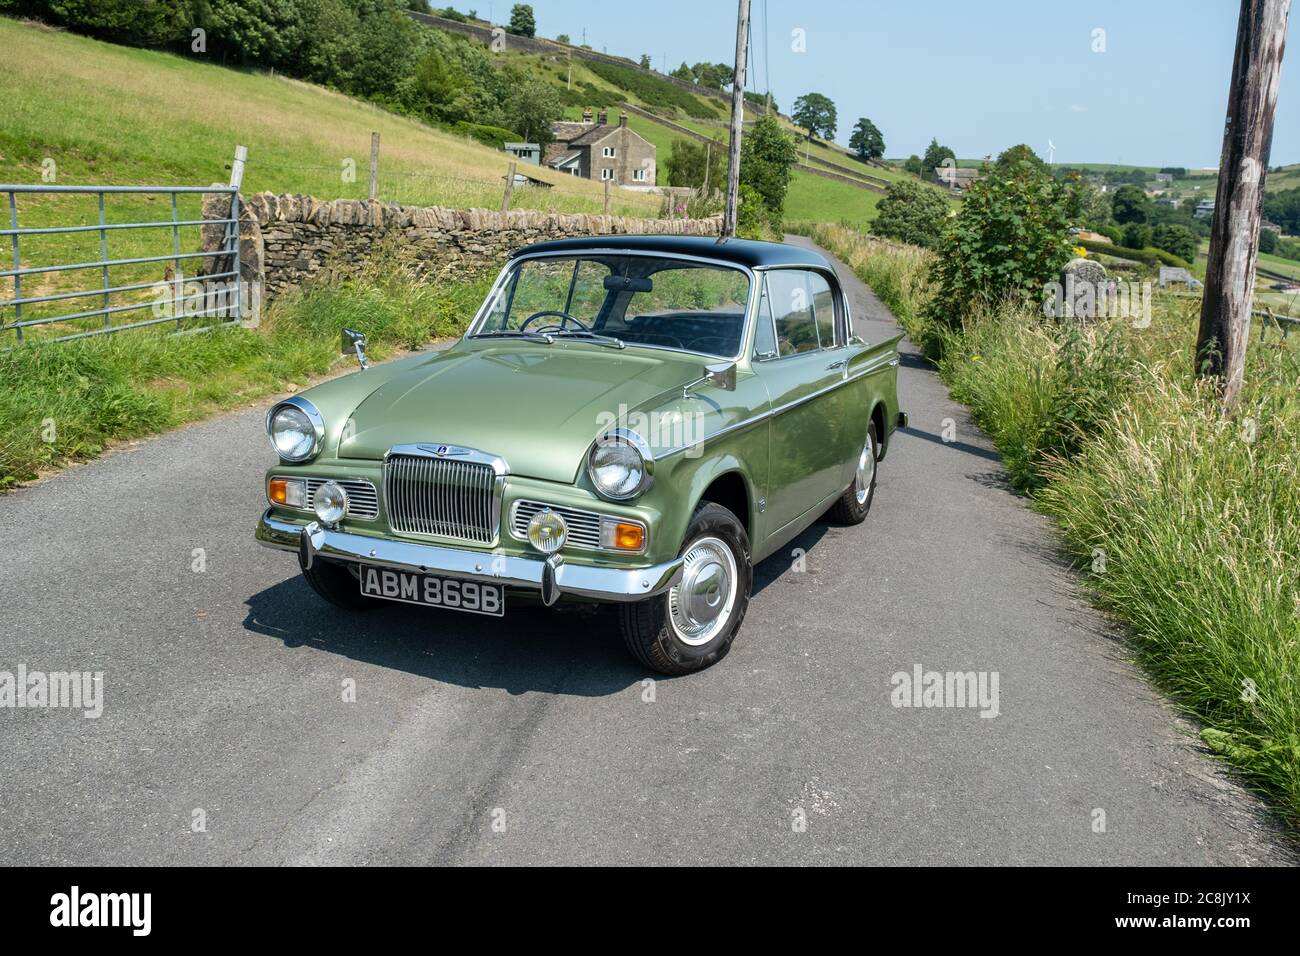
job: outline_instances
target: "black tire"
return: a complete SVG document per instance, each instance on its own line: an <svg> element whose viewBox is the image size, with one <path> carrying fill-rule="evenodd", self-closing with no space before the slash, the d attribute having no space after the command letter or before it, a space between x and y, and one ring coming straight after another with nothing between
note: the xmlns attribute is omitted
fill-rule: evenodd
<svg viewBox="0 0 1300 956"><path fill-rule="evenodd" d="M846 489L844 493L827 512L826 517L837 524L856 525L864 521L871 508L876 487L877 467L881 448L875 425L873 421L868 427L868 439L870 447L870 480L866 488L865 500L859 501L857 479Z"/></svg>
<svg viewBox="0 0 1300 956"><path fill-rule="evenodd" d="M703 502L696 508L688 527L680 553L687 556L695 544L706 539L720 539L729 547L736 564L735 597L730 616L721 631L704 644L693 645L680 638L672 622L670 607L672 591L640 602L619 605L620 631L630 653L646 668L668 675L681 675L700 671L718 662L727 654L743 622L751 592L753 574L749 541L744 526L729 509L711 502Z"/></svg>
<svg viewBox="0 0 1300 956"><path fill-rule="evenodd" d="M361 594L359 582L346 565L317 559L310 568L302 568L303 576L312 589L322 598L336 607L351 610L356 610L373 607L380 603L378 599Z"/></svg>

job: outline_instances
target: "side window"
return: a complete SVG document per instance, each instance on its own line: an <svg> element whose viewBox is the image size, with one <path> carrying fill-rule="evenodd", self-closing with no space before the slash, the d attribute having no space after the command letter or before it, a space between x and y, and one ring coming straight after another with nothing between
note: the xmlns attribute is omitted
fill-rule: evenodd
<svg viewBox="0 0 1300 956"><path fill-rule="evenodd" d="M808 273L808 286L810 291L820 346L824 349L832 348L836 346L834 295L828 282L822 275L815 273Z"/></svg>
<svg viewBox="0 0 1300 956"><path fill-rule="evenodd" d="M767 274L770 305L774 316L778 351L781 357L817 350L819 346L812 304L807 282L808 273L795 270L775 270Z"/></svg>

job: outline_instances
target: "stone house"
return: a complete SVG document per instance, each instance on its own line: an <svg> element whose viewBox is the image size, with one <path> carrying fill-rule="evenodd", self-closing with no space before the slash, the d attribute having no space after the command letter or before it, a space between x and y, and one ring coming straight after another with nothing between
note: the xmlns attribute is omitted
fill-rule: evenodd
<svg viewBox="0 0 1300 956"><path fill-rule="evenodd" d="M651 186L656 184L656 147L628 127L626 113L620 116L617 125L609 125L606 111L601 111L593 122L555 122L552 127L554 141L548 145L543 157L543 164L554 169L598 181L608 181L616 185L636 185Z"/></svg>

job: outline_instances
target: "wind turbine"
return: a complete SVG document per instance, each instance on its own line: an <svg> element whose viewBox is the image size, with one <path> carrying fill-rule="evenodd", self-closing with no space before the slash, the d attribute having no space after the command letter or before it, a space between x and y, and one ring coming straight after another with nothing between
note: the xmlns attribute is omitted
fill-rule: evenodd
<svg viewBox="0 0 1300 956"><path fill-rule="evenodd" d="M1054 144L1049 137L1049 165L1052 165L1054 161L1054 153L1056 148Z"/></svg>

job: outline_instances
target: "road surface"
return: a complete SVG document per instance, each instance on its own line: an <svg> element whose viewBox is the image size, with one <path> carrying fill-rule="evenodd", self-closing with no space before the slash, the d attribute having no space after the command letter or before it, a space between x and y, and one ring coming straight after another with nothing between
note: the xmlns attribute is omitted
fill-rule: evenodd
<svg viewBox="0 0 1300 956"><path fill-rule="evenodd" d="M0 669L102 671L103 714L96 720L67 709L0 709L0 841L8 864L349 864L430 863L1260 864L1296 862L1271 817L1202 752L1193 731L1125 659L1123 644L1078 592L1074 575L1058 560L1049 523L1008 490L997 453L908 347L899 386L912 425L892 443L869 520L857 529L817 525L759 569L744 632L723 664L697 676L653 681L626 656L607 616L511 611L504 622L398 605L352 616L320 603L298 576L293 556L256 547L252 535L270 455L260 405L136 444L0 499L0 571L4 580ZM975 670L998 680L997 716L970 707L893 707L894 674ZM897 330L881 303L840 264L860 335L874 341ZM941 440L947 418L957 440Z"/></svg>

